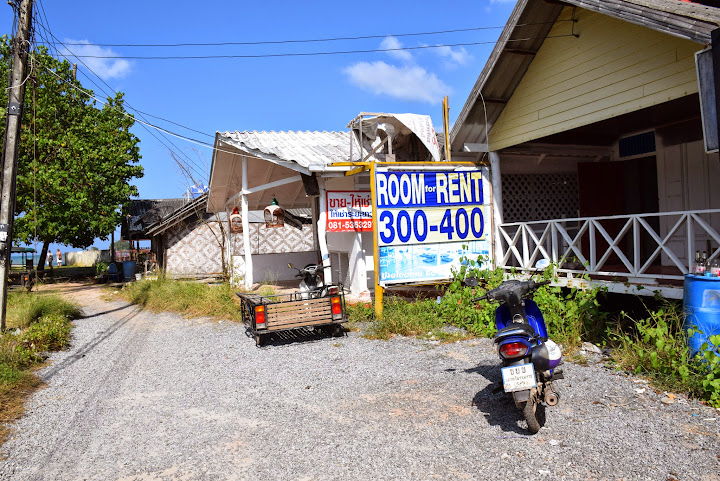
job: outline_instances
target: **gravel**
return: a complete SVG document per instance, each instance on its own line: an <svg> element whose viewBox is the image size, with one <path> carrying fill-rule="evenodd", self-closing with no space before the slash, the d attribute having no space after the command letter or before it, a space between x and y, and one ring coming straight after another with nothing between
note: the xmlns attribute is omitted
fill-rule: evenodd
<svg viewBox="0 0 720 481"><path fill-rule="evenodd" d="M564 364L565 379L555 382L562 398L557 406L547 409L547 422L537 435L528 436L521 414L504 395L491 393L499 379L499 366L491 341L484 339L446 344L405 338L382 341L366 340L354 331L341 338L310 335L297 339L278 339L259 349L241 324L150 313L122 303L108 303L85 310L89 317L76 321L71 349L51 355L51 364L39 373L48 385L32 396L26 415L14 425L14 434L0 450L0 480L326 480L430 479L527 480L720 480L720 412L680 396L657 393L641 379L606 369L601 363L588 365Z"/></svg>

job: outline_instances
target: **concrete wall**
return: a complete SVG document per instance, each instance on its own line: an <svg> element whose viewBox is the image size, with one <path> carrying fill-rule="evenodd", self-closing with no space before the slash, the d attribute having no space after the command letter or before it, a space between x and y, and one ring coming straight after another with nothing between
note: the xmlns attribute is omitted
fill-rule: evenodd
<svg viewBox="0 0 720 481"><path fill-rule="evenodd" d="M63 264L68 266L87 267L92 266L100 262L110 262L110 250L89 250L87 251L83 251L67 252L63 253ZM55 257L52 264L56 264Z"/></svg>
<svg viewBox="0 0 720 481"><path fill-rule="evenodd" d="M298 284L300 279L295 278L297 271L287 267L288 262L301 268L308 264L314 263L318 263L318 256L316 252L292 252L288 253L262 254L252 254L253 270L253 278L256 283L272 283L276 281L284 281L297 280ZM245 274L245 265L244 256L238 255L234 255L232 258L233 267L231 276L233 284L237 285L241 284Z"/></svg>

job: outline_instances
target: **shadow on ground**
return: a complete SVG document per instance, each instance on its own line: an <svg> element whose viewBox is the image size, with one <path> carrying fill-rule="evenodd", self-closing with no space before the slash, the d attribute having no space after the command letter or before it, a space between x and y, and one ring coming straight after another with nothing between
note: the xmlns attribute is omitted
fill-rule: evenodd
<svg viewBox="0 0 720 481"><path fill-rule="evenodd" d="M512 433L525 436L528 434L522 412L515 406L512 396L502 391L502 382L500 370L500 364L479 365L465 371L469 373L476 373L488 380L486 387L474 395L472 403L484 416L491 426L498 426L504 432Z"/></svg>
<svg viewBox="0 0 720 481"><path fill-rule="evenodd" d="M336 332L332 329L313 329L303 328L279 331L262 335L261 345L257 347L263 348L276 346L275 347L299 343L317 342L326 339L335 337L339 338L344 337L347 331L342 326L336 325L332 328L340 328L340 332ZM246 328L246 335L251 338L255 338L251 328Z"/></svg>

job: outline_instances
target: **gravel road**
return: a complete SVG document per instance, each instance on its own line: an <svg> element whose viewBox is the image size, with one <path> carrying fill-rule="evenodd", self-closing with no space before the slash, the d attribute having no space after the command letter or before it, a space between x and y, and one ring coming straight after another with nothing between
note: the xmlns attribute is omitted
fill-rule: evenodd
<svg viewBox="0 0 720 481"><path fill-rule="evenodd" d="M52 355L51 364L39 373L48 385L35 394L10 440L0 448L0 480L15 480L377 480L471 479L485 480L720 480L720 412L679 396L670 404L641 380L605 369L602 365L564 365L566 379L556 383L562 397L559 405L547 410L547 423L536 436L527 436L521 415L503 395L491 393L499 377L498 363L489 339L445 344L400 338L385 342L367 340L352 332L342 338L312 337L299 341L278 341L258 349L241 324L148 313L123 303L87 301L86 317L75 322L72 349ZM81 290L75 298L86 299Z"/></svg>

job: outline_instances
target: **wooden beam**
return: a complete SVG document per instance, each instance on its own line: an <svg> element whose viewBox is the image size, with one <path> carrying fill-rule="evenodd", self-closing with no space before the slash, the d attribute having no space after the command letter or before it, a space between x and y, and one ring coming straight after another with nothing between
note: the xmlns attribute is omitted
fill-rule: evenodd
<svg viewBox="0 0 720 481"><path fill-rule="evenodd" d="M504 52L514 54L531 56L535 56L537 53L537 51L524 49L506 48L502 51Z"/></svg>
<svg viewBox="0 0 720 481"><path fill-rule="evenodd" d="M463 147L463 151L466 152L480 153L489 152L488 145L487 143L465 143Z"/></svg>
<svg viewBox="0 0 720 481"><path fill-rule="evenodd" d="M491 103L500 104L508 104L506 103L510 100L509 99L499 98L486 97L484 100L485 104Z"/></svg>

